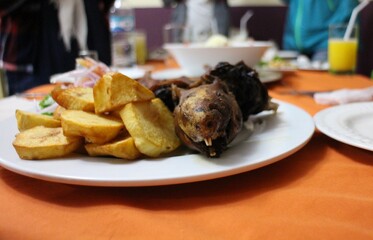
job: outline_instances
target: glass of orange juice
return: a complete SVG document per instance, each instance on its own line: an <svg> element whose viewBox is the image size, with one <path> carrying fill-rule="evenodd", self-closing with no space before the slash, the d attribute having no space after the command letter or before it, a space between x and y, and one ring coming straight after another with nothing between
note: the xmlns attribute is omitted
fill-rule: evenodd
<svg viewBox="0 0 373 240"><path fill-rule="evenodd" d="M135 42L136 56L137 64L139 65L143 65L146 63L147 57L147 36L145 31L143 30L137 29L134 34L135 34Z"/></svg>
<svg viewBox="0 0 373 240"><path fill-rule="evenodd" d="M345 38L346 28L347 30L347 25L330 25L329 28L328 53L329 71L336 74L353 74L355 71L357 62L358 42L358 30L357 26L353 26L351 33L349 37Z"/></svg>

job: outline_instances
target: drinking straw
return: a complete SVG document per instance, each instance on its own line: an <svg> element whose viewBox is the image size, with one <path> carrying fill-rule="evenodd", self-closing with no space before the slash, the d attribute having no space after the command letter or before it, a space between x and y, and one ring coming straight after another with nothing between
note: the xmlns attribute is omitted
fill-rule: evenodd
<svg viewBox="0 0 373 240"><path fill-rule="evenodd" d="M353 27L356 21L357 16L360 11L368 4L370 0L364 0L357 6L353 9L348 25L343 39L346 40L348 40L350 37L352 30Z"/></svg>
<svg viewBox="0 0 373 240"><path fill-rule="evenodd" d="M251 10L248 10L242 17L240 20L240 36L243 37L247 38L247 28L246 30L248 20L252 17L253 13Z"/></svg>
<svg viewBox="0 0 373 240"><path fill-rule="evenodd" d="M211 30L213 35L217 34L219 33L218 28L218 23L216 18L213 18L211 22Z"/></svg>

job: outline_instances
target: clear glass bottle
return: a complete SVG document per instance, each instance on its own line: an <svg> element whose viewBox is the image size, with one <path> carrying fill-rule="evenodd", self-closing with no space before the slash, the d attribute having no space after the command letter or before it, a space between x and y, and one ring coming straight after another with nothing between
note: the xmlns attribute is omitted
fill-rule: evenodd
<svg viewBox="0 0 373 240"><path fill-rule="evenodd" d="M135 16L134 9L130 6L126 0L116 0L112 9L110 13L110 26L112 37L112 65L115 67L128 67L132 66L136 63L135 40L134 36L135 24Z"/></svg>
<svg viewBox="0 0 373 240"><path fill-rule="evenodd" d="M135 15L134 10L128 3L128 1L124 0L115 0L114 5L111 10L110 15L110 26L111 32L130 32L134 31L135 27Z"/></svg>

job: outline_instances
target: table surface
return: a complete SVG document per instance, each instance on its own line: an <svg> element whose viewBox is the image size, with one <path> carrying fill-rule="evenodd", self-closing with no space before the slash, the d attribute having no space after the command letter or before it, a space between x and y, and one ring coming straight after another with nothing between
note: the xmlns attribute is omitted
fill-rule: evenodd
<svg viewBox="0 0 373 240"><path fill-rule="evenodd" d="M373 239L373 153L341 143L316 131L308 144L292 155L276 163L251 171L219 179L185 184L150 187L96 187L80 186L56 183L35 179L17 174L0 167L0 239L246 239ZM274 98L288 102L300 107L312 115L330 106L316 104L311 97L279 94L283 90L289 89L312 90L328 90L344 88L360 88L372 86L373 82L362 76L335 76L325 72L298 71L286 75L279 81L267 84L270 95ZM16 96L0 100L0 118L14 114L14 109L21 107L26 101L16 101ZM33 91L47 88L43 86Z"/></svg>

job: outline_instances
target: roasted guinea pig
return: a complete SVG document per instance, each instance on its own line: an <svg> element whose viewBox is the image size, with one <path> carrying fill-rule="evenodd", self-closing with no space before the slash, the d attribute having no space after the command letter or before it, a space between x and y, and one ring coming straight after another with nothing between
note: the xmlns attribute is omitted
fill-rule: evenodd
<svg viewBox="0 0 373 240"><path fill-rule="evenodd" d="M241 111L234 96L229 90L226 84L218 79L210 84L205 84L187 90L179 88L179 92L175 93L179 95L179 102L174 111L174 116L176 132L180 139L190 148L206 154L209 157L219 157L223 151L227 149L228 145L242 129L243 121Z"/></svg>
<svg viewBox="0 0 373 240"><path fill-rule="evenodd" d="M174 116L176 133L184 144L190 148L205 154L209 157L219 157L242 129L243 121L248 120L249 116L267 110L277 111L278 104L272 102L265 86L260 80L257 72L253 69L246 65L242 61L234 65L224 62L219 63L200 78L196 79L192 79L184 77L163 81L159 81L152 79L150 73L140 81L152 90L156 96L163 100L170 110L174 112Z"/></svg>

